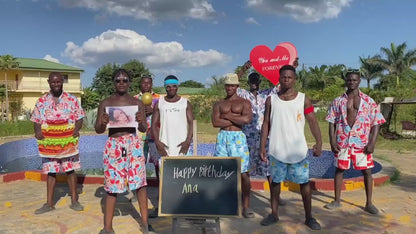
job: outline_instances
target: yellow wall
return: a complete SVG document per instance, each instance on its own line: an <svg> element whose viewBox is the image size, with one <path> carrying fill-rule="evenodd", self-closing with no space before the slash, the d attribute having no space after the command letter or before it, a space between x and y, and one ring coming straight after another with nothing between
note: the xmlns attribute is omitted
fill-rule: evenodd
<svg viewBox="0 0 416 234"><path fill-rule="evenodd" d="M49 91L49 85L47 81L50 71L39 71L18 70L14 71L8 71L7 74L10 101L17 101L19 98L23 103L23 107L27 110L32 110L34 107L36 102L41 96ZM82 89L81 82L80 73L74 73L62 72L63 75L68 75L68 83L64 83L63 90L66 92L73 94L81 101ZM4 72L0 72L0 84L5 84L5 77ZM16 75L19 77L16 83Z"/></svg>

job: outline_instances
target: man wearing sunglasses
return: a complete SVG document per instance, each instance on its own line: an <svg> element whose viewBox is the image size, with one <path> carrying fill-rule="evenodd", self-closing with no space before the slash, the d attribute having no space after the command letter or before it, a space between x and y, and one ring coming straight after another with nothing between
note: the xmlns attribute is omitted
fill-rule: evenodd
<svg viewBox="0 0 416 234"><path fill-rule="evenodd" d="M341 208L341 190L343 182L343 172L350 168L351 160L355 170L361 170L364 177L366 200L365 211L371 214L375 215L379 212L372 202L372 196L373 180L371 170L374 166L372 154L374 151L375 145L379 130L379 126L386 121L380 112L376 102L370 97L360 91L359 86L361 79L361 75L359 70L348 70L346 74L346 82L347 92L333 100L326 119L329 123L329 134L331 149L335 156L334 165L336 169L334 181L335 193L335 200L323 207L329 209Z"/></svg>
<svg viewBox="0 0 416 234"><path fill-rule="evenodd" d="M126 192L128 187L130 191L136 191L138 201L140 209L142 229L143 233L148 233L149 226L148 223L148 214L147 193L146 188L147 184L146 177L145 158L143 154L143 143L140 137L136 135L136 128L128 127L120 127L118 128L109 128L108 135L109 137L105 145L104 156L104 188L107 193L105 200L104 211L104 227L99 233L114 233L112 222L117 198L117 194ZM135 118L138 123L137 128L140 132L146 132L147 126L143 102L135 98L128 93L130 84L130 78L128 72L123 69L118 69L113 74L115 93L101 102L98 108L95 130L99 134L104 133L109 122L109 115L106 111L106 107L138 106Z"/></svg>

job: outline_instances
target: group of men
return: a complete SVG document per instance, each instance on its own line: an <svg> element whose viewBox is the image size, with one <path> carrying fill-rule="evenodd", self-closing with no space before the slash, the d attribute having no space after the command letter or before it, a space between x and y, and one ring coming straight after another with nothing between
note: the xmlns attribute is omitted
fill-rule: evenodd
<svg viewBox="0 0 416 234"><path fill-rule="evenodd" d="M322 149L321 133L311 100L302 93L295 89L297 59L293 65L286 65L280 68L280 86L260 91L260 76L254 72L249 75L250 91L239 88L241 75L252 66L248 61L239 74L230 73L226 75L225 84L226 97L213 105L212 126L219 128L214 156L241 157L242 202L244 218L253 218L254 214L250 207L250 176L264 176L269 181L272 213L261 221L261 225L270 225L278 222L278 208L285 203L280 199L280 182L288 180L300 185L305 212L305 224L313 230L320 230L320 225L311 212L311 188L309 182L308 148L304 133L305 120L307 120L315 142L312 148L313 156L320 156ZM138 106L135 118L138 124L135 128L129 127L109 128L103 156L104 172L104 188L107 193L104 210L104 226L100 233L114 233L112 223L117 194L130 190L136 195L140 207L142 228L144 234L149 231L148 217L157 217L157 208L148 214L146 183L146 162L154 163L158 179L160 157L188 155L193 133L193 116L191 102L177 94L179 83L178 78L170 74L164 80L166 95L162 98L152 91L152 78L149 74L141 77L141 93L135 96L129 94L130 79L129 72L123 69L117 69L113 74L114 94L100 102L95 125L95 131L100 134L106 131L110 119L105 107ZM329 109L326 119L329 123L329 133L331 148L335 155L335 200L324 207L332 210L341 206L340 196L344 170L349 169L351 160L355 168L363 172L367 198L365 210L376 215L378 211L372 202L372 180L371 169L374 165L372 156L379 128L385 121L374 101L359 90L360 72L353 70L346 73L346 92L334 100ZM63 91L63 75L53 71L49 76L50 92L39 99L30 119L34 122L35 136L38 140L44 139L41 127L48 119L65 119L75 125L73 137L78 137L85 114L76 97ZM84 208L78 201L76 186L77 180L74 170L80 169L79 154L65 158L42 158L43 170L47 175L47 202L34 213L39 214L54 210L53 196L56 182L56 173L67 173L71 198L70 208L81 212ZM154 100L151 105L144 105L141 99L142 93L151 92Z"/></svg>

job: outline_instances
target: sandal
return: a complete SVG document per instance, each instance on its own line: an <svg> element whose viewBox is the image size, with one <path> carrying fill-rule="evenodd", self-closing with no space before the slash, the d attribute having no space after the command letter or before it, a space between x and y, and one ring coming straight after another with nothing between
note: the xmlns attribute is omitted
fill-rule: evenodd
<svg viewBox="0 0 416 234"><path fill-rule="evenodd" d="M77 211L83 211L84 209L84 207L77 201L73 202L72 202L70 206L71 209Z"/></svg>
<svg viewBox="0 0 416 234"><path fill-rule="evenodd" d="M113 231L108 231L104 229L101 229L99 233L100 234L115 234L115 232Z"/></svg>
<svg viewBox="0 0 416 234"><path fill-rule="evenodd" d="M373 215L377 215L379 212L379 211L372 203L371 205L367 205L364 209L365 211Z"/></svg>
<svg viewBox="0 0 416 234"><path fill-rule="evenodd" d="M341 203L340 202L332 201L332 202L325 205L324 208L331 210L336 209L342 207Z"/></svg>
<svg viewBox="0 0 416 234"><path fill-rule="evenodd" d="M320 224L317 222L315 218L310 218L306 220L305 223L310 229L315 230L320 230L321 228Z"/></svg>
<svg viewBox="0 0 416 234"><path fill-rule="evenodd" d="M280 220L279 219L271 214L270 213L267 217L262 220L260 224L263 226L268 226L272 224L276 223Z"/></svg>
<svg viewBox="0 0 416 234"><path fill-rule="evenodd" d="M244 218L254 218L254 212L249 208L245 209L244 209L242 214Z"/></svg>
<svg viewBox="0 0 416 234"><path fill-rule="evenodd" d="M42 214L50 211L55 210L55 207L48 205L50 204L44 203L42 207L34 211L36 212L33 213L38 214Z"/></svg>

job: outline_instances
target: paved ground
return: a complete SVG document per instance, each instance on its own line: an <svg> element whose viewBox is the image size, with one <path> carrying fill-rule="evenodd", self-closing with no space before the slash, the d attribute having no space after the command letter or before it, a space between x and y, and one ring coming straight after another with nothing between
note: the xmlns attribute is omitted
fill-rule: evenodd
<svg viewBox="0 0 416 234"><path fill-rule="evenodd" d="M332 200L333 192L327 192L313 191L313 214L322 225L322 231L317 231L313 233L416 233L416 153L402 153L387 151L377 151L377 155L383 159L391 162L400 172L399 180L394 182L374 189L374 202L381 211L379 216L370 216L363 211L365 193L363 189L343 192L343 207L336 211L329 211L323 208L324 204ZM98 233L102 227L103 187L99 185L79 185L80 201L86 207L84 212L76 212L69 209L70 200L68 196L67 186L59 183L56 194L56 211L41 215L34 215L33 211L38 208L45 202L46 192L46 183L26 180L0 184L0 233ZM263 227L259 224L262 218L270 212L268 197L268 191L253 191L251 201L256 215L254 219L232 218L221 218L221 233L312 233L303 223L304 217L300 194L288 191L282 192L282 196L288 204L280 209L280 223L267 227ZM132 204L129 200L131 194L119 195L114 223L114 228L117 233L140 233L140 227L138 222L139 210L137 203ZM158 218L149 220L157 233L170 233L172 218ZM149 188L149 197L154 199L156 188ZM192 228L179 233L198 233L198 229ZM153 203L149 201L149 208Z"/></svg>
<svg viewBox="0 0 416 234"><path fill-rule="evenodd" d="M416 172L413 167L416 158L414 154L407 154L387 155L393 162L400 160L397 167L401 170L401 179L394 183L375 188L374 201L381 211L379 216L371 216L363 211L364 199L364 189L343 192L343 207L336 211L329 211L323 208L324 204L332 200L332 192L323 192L315 191L313 195L313 213L322 226L322 230L313 233L398 233L403 234L416 232ZM85 206L85 211L81 212L72 211L68 206L70 202L67 188L63 183L58 186L56 197L57 202L55 211L41 215L34 215L33 211L44 203L46 194L45 182L39 182L26 180L0 184L0 233L98 233L102 226L103 187L99 185L79 185L80 200ZM251 200L252 206L257 215L253 219L233 218L221 218L221 229L223 233L308 233L312 232L303 224L304 216L300 194L293 192L283 192L282 196L288 204L280 209L280 223L267 227L262 227L259 223L264 216L270 211L268 201L268 191L254 191ZM117 215L114 219L114 228L117 233L140 233L139 223L137 221L139 216L137 203L133 204L129 202L130 193L119 197L116 211ZM149 220L157 233L170 233L172 222L171 218L158 218ZM181 233L198 233L196 228L181 231ZM149 188L149 197L154 198L155 188ZM149 200L149 208L153 204ZM381 152L385 154L390 152Z"/></svg>

